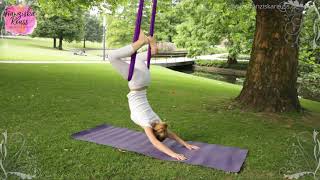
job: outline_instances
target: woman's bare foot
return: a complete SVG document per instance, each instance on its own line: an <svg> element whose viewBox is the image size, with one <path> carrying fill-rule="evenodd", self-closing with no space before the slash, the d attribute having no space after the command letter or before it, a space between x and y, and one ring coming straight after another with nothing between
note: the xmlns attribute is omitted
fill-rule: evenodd
<svg viewBox="0 0 320 180"><path fill-rule="evenodd" d="M146 37L148 38L151 49L151 54L153 55L157 54L158 50L156 41L155 37L148 36L150 37Z"/></svg>
<svg viewBox="0 0 320 180"><path fill-rule="evenodd" d="M148 38L141 29L140 32L139 37L137 41L141 43L143 45L150 43L149 42Z"/></svg>
<svg viewBox="0 0 320 180"><path fill-rule="evenodd" d="M135 52L143 46L149 43L149 41L147 37L141 29L140 32L138 40L133 43L132 42L132 46L134 51Z"/></svg>

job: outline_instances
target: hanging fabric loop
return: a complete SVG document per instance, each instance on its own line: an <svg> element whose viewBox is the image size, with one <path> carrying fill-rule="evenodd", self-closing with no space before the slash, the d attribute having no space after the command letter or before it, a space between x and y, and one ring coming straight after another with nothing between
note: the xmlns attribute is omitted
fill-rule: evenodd
<svg viewBox="0 0 320 180"><path fill-rule="evenodd" d="M157 0L153 0L152 15L151 14L150 27L149 33L153 38L155 25L156 12L157 4ZM147 66L150 70L151 54L151 46L149 45L148 51Z"/></svg>
<svg viewBox="0 0 320 180"><path fill-rule="evenodd" d="M144 5L144 0L140 0L139 2L139 6L137 14L135 29L134 35L133 38L133 42L137 41L139 37L140 33L141 26L142 22L143 11ZM157 0L153 0L152 13L150 23L150 28L149 32L150 36L153 36L154 34L154 30L156 14L157 2ZM129 82L132 78L134 72L134 68L136 59L137 52L135 52L131 57L130 67L129 68L128 80ZM148 68L150 68L151 54L151 49L150 44L148 48L148 53L147 64Z"/></svg>
<svg viewBox="0 0 320 180"><path fill-rule="evenodd" d="M135 30L133 40L133 42L137 41L139 37L141 26L143 12L144 4L144 0L140 0L139 5L138 11L137 14ZM129 69L128 81L130 81L132 78L134 72L134 68L137 52L135 52L131 57L131 61Z"/></svg>

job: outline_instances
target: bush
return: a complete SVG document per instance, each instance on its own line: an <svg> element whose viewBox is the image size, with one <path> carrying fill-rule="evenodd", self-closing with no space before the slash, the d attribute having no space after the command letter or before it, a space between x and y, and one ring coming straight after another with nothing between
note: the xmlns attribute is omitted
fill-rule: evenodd
<svg viewBox="0 0 320 180"><path fill-rule="evenodd" d="M208 54L217 54L228 53L227 49L226 48L216 47L212 47L214 48L209 48L208 50Z"/></svg>
<svg viewBox="0 0 320 180"><path fill-rule="evenodd" d="M320 101L320 69L319 67L317 68L313 72L305 73L301 73L301 75L298 79L298 91L299 95L305 98L313 100Z"/></svg>
<svg viewBox="0 0 320 180"><path fill-rule="evenodd" d="M305 98L313 100L320 101L320 67L319 60L319 49L313 49L301 48L299 55L298 77L298 91L299 95Z"/></svg>
<svg viewBox="0 0 320 180"><path fill-rule="evenodd" d="M239 54L236 59L239 60L250 60L250 55L243 54ZM228 54L223 55L219 56L220 58L224 58L227 59L228 58Z"/></svg>
<svg viewBox="0 0 320 180"><path fill-rule="evenodd" d="M299 76L300 76L305 73L310 73L315 71L313 70L317 68L317 65L315 64L310 64L303 61L299 61L298 70L298 72Z"/></svg>

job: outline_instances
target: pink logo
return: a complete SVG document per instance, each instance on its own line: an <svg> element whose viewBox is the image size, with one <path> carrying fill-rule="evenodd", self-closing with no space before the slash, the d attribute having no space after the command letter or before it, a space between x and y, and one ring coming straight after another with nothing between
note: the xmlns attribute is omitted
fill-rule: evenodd
<svg viewBox="0 0 320 180"><path fill-rule="evenodd" d="M36 26L37 26L36 13L28 6L19 5L15 6L8 6L5 10L4 14L5 24L5 30L10 33L14 35L24 35L31 34Z"/></svg>

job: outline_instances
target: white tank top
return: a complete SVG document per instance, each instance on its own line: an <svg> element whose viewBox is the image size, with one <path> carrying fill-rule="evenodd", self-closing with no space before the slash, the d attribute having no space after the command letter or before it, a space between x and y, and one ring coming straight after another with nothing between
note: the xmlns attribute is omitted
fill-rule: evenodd
<svg viewBox="0 0 320 180"><path fill-rule="evenodd" d="M131 81L128 82L129 89L137 89L141 88L145 86L149 86L151 80L150 76L150 72L147 66L141 67L135 67L134 73L132 78Z"/></svg>
<svg viewBox="0 0 320 180"><path fill-rule="evenodd" d="M141 126L151 127L151 124L155 122L162 122L160 118L152 109L149 103L148 103L146 90L141 90L143 91L131 91L131 92L127 94L129 105L129 106L131 113L131 119L137 124Z"/></svg>

